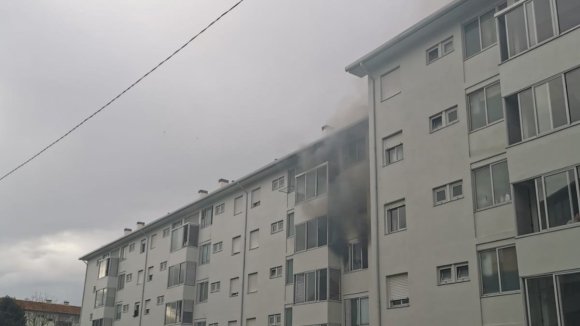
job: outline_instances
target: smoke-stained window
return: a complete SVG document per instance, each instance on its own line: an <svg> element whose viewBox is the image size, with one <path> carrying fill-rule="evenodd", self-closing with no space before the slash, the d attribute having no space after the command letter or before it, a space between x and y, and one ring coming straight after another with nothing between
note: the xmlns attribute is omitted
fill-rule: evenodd
<svg viewBox="0 0 580 326"><path fill-rule="evenodd" d="M294 276L295 280L294 285L294 303L298 303L322 301L331 300L340 301L340 269L322 269L296 274Z"/></svg>
<svg viewBox="0 0 580 326"><path fill-rule="evenodd" d="M368 247L364 240L358 242L349 244L348 252L347 253L348 257L346 261L347 265L345 269L347 271L353 271L360 270L368 268Z"/></svg>
<svg viewBox="0 0 580 326"><path fill-rule="evenodd" d="M365 160L366 156L366 142L364 137L362 138L351 141L343 147L342 155L344 168L347 168L355 164Z"/></svg>
<svg viewBox="0 0 580 326"><path fill-rule="evenodd" d="M323 246L328 244L328 221L326 216L323 216L295 226L295 252L298 252Z"/></svg>
<svg viewBox="0 0 580 326"><path fill-rule="evenodd" d="M327 165L325 164L314 169L307 171L300 175L296 177L296 204L321 196L327 193L328 185L328 173Z"/></svg>

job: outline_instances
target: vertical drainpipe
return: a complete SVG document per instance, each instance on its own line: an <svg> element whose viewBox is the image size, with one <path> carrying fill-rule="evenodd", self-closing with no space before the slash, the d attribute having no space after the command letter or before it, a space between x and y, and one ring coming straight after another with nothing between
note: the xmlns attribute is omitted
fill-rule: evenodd
<svg viewBox="0 0 580 326"><path fill-rule="evenodd" d="M85 275L85 280L83 289L83 293L81 301L81 313L79 319L79 324L82 324L83 312L83 308L85 307L84 303L86 287L87 283L88 269L88 261L83 260L86 266Z"/></svg>
<svg viewBox="0 0 580 326"><path fill-rule="evenodd" d="M146 238L145 259L145 263L143 271L143 278L142 293L140 302L139 320L139 324L137 325L141 326L142 324L142 319L144 308L144 298L145 286L147 282L147 274L146 276L147 270L148 252L150 244L149 243L149 236L140 229L139 230ZM137 277L138 279L138 274Z"/></svg>
<svg viewBox="0 0 580 326"><path fill-rule="evenodd" d="M239 182L235 183L244 191L245 195L246 203L245 207L244 228L243 246L242 257L242 267L241 286L240 290L241 294L240 296L241 300L240 311L240 326L245 325L243 324L244 308L244 298L245 294L244 287L245 282L246 256L246 244L248 213L249 209L248 205L248 201L249 193L241 186Z"/></svg>
<svg viewBox="0 0 580 326"><path fill-rule="evenodd" d="M371 238L371 245L374 249L375 257L375 275L377 287L377 303L378 307L377 311L378 326L382 325L381 283L379 257L379 243L378 239L379 235L379 221L378 216L379 212L378 195L378 177L377 160L376 129L375 80L368 72L361 61L360 66L365 72L371 82L370 93L372 98L371 101L372 134L370 129L369 131L369 138L372 138L372 147L374 155L374 163L373 161L374 169L372 169L371 185L374 181L375 205L370 208L375 210L371 212L371 225L375 225L375 234Z"/></svg>

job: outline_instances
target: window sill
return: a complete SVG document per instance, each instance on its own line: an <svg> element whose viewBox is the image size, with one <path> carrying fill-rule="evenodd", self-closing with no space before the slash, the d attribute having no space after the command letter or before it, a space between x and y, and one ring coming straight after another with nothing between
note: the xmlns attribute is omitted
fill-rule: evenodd
<svg viewBox="0 0 580 326"><path fill-rule="evenodd" d="M465 58L464 61L466 61L477 56L478 55L492 48L498 44L497 42L496 42L483 49L476 53L470 56Z"/></svg>
<svg viewBox="0 0 580 326"><path fill-rule="evenodd" d="M443 205L454 202L460 200L464 198L463 196L459 196L461 197L456 197L453 199L448 200L443 202L437 203L434 204L434 207L442 206Z"/></svg>
<svg viewBox="0 0 580 326"><path fill-rule="evenodd" d="M239 252L235 252L237 253L232 253L232 256L238 255L241 253Z"/></svg>
<svg viewBox="0 0 580 326"><path fill-rule="evenodd" d="M573 228L578 227L580 227L580 221L576 223L568 224L544 230L538 232L521 235L517 235L514 239L519 239L542 234L550 233Z"/></svg>
<svg viewBox="0 0 580 326"><path fill-rule="evenodd" d="M427 66L432 64L437 61L438 61L448 55L456 51L454 49L449 52L445 53L443 53L437 58L431 61L427 61ZM434 49L436 48L432 48L430 49ZM451 40L451 39L452 38L448 39Z"/></svg>
<svg viewBox="0 0 580 326"><path fill-rule="evenodd" d="M403 228L405 229L400 229L395 231L391 231L385 234L386 235L394 234L402 232L407 230L407 228Z"/></svg>
<svg viewBox="0 0 580 326"><path fill-rule="evenodd" d="M259 291L255 291L251 292L246 293L248 294L254 294L258 292Z"/></svg>
<svg viewBox="0 0 580 326"><path fill-rule="evenodd" d="M449 123L444 126L441 127L434 130L430 130L430 134L432 134L436 132L447 128L448 127L453 125L459 123L459 120L455 120L455 121ZM445 113L445 111L442 112Z"/></svg>
<svg viewBox="0 0 580 326"><path fill-rule="evenodd" d="M294 254L302 253L318 249L322 248L327 247L327 245L323 245L323 246L316 247L303 250L299 251L294 250Z"/></svg>
<svg viewBox="0 0 580 326"><path fill-rule="evenodd" d="M401 91L399 91L399 92L392 95L384 99L381 99L381 103L382 103L389 100L389 99L393 99L392 98L397 96L397 95L401 94ZM391 70L391 72L393 71L395 70ZM397 69L396 67L395 69Z"/></svg>
<svg viewBox="0 0 580 326"><path fill-rule="evenodd" d="M249 251L251 251L259 248L259 246L251 248L249 248Z"/></svg>
<svg viewBox="0 0 580 326"><path fill-rule="evenodd" d="M385 167L390 166L396 164L396 163L404 161L404 158L402 159L391 163L385 164L382 166Z"/></svg>
<svg viewBox="0 0 580 326"><path fill-rule="evenodd" d="M238 212L240 213L234 213L234 216L239 215L243 212Z"/></svg>
<svg viewBox="0 0 580 326"><path fill-rule="evenodd" d="M501 119L493 122L491 123L489 123L484 126L477 129L472 130L468 133L470 134L474 133L492 126L505 121L505 117ZM484 88L488 86L491 86L497 83L498 82L494 82L490 84L483 87L481 88Z"/></svg>
<svg viewBox="0 0 580 326"><path fill-rule="evenodd" d="M506 149L508 149L528 142L541 138L560 131L573 127L580 125L580 121L576 121L576 122L556 128L542 134L534 136L513 144L507 146Z"/></svg>
<svg viewBox="0 0 580 326"><path fill-rule="evenodd" d="M298 306L311 304L327 302L342 302L339 300L335 300L330 299L326 300L317 300L309 301L298 303L293 302L293 306Z"/></svg>
<svg viewBox="0 0 580 326"><path fill-rule="evenodd" d="M458 280L446 282L442 282L438 283L438 286L443 286L447 285L458 284L468 282L471 280L469 279L461 279L463 280Z"/></svg>
<svg viewBox="0 0 580 326"><path fill-rule="evenodd" d="M503 206L507 205L512 204L512 200L509 201L497 204L492 205L484 208L478 209L476 209L475 213L477 213L491 209L492 209Z"/></svg>
<svg viewBox="0 0 580 326"><path fill-rule="evenodd" d="M500 292L501 293L483 294L482 293L481 298L489 298L501 296L512 295L521 294L521 290L514 290L516 291Z"/></svg>
<svg viewBox="0 0 580 326"><path fill-rule="evenodd" d="M348 271L344 271L344 275L350 274L354 274L359 272L366 271L368 270L368 266L367 268L363 268L355 270Z"/></svg>
<svg viewBox="0 0 580 326"><path fill-rule="evenodd" d="M410 304L407 304L403 305L393 306L386 308L389 309L394 309L405 308L410 307Z"/></svg>
<svg viewBox="0 0 580 326"><path fill-rule="evenodd" d="M319 198L321 198L327 195L327 193L326 193L324 194L323 194L319 196L305 200L295 204L295 206L301 205L310 201L315 200Z"/></svg>

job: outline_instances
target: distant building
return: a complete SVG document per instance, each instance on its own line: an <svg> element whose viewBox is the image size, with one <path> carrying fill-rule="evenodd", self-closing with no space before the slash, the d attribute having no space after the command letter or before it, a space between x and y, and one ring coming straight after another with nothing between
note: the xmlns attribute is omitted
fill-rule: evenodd
<svg viewBox="0 0 580 326"><path fill-rule="evenodd" d="M25 312L27 319L27 326L76 326L80 325L80 317L81 307L77 306L72 306L66 301L62 304L52 303L49 299L45 302L39 302L24 300L15 300L22 308Z"/></svg>

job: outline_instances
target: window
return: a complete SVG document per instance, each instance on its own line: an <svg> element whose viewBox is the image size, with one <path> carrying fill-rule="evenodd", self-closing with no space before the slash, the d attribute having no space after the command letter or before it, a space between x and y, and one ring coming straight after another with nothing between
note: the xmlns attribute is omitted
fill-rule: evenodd
<svg viewBox="0 0 580 326"><path fill-rule="evenodd" d="M284 312L285 317L285 321L284 326L292 326L292 309L291 307L289 308L285 308L285 314Z"/></svg>
<svg viewBox="0 0 580 326"><path fill-rule="evenodd" d="M494 18L495 12L499 11L506 7L506 3L502 3L497 7L485 13L464 26L465 59L471 57L477 54L483 50L497 43L497 39L495 19Z"/></svg>
<svg viewBox="0 0 580 326"><path fill-rule="evenodd" d="M215 215L217 215L222 214L225 210L225 203L224 203L217 205L215 208Z"/></svg>
<svg viewBox="0 0 580 326"><path fill-rule="evenodd" d="M212 294L214 292L219 292L220 290L220 282L213 282L215 283L211 283L211 290Z"/></svg>
<svg viewBox="0 0 580 326"><path fill-rule="evenodd" d="M123 304L123 313L127 313L129 310L129 304L125 304L124 306Z"/></svg>
<svg viewBox="0 0 580 326"><path fill-rule="evenodd" d="M400 79L400 68L398 67L381 76L380 80L381 82L381 100L384 101L400 93L401 92Z"/></svg>
<svg viewBox="0 0 580 326"><path fill-rule="evenodd" d="M168 288L174 286L182 284L184 284L186 279L187 273L187 264L188 263L185 262L178 264L169 267L168 276ZM193 265L192 268L194 268Z"/></svg>
<svg viewBox="0 0 580 326"><path fill-rule="evenodd" d="M387 277L387 294L390 308L404 307L409 305L410 301L409 299L408 280L408 273L403 274L395 275Z"/></svg>
<svg viewBox="0 0 580 326"><path fill-rule="evenodd" d="M452 37L427 50L427 64L429 64L446 55L452 52L453 52L454 48L453 43L453 39Z"/></svg>
<svg viewBox="0 0 580 326"><path fill-rule="evenodd" d="M210 226L212 225L213 217L213 207L209 207L201 211L201 220L200 225L201 223L201 228L205 228Z"/></svg>
<svg viewBox="0 0 580 326"><path fill-rule="evenodd" d="M349 244L348 257L348 264L346 270L349 271L353 271L360 270L368 268L368 245L363 242L353 243Z"/></svg>
<svg viewBox="0 0 580 326"><path fill-rule="evenodd" d="M199 226L197 225L186 224L172 230L170 251L173 252L182 248L190 246L194 247L198 247L198 240Z"/></svg>
<svg viewBox="0 0 580 326"><path fill-rule="evenodd" d="M140 303L138 302L136 302L134 306L134 312L133 317L138 317L140 312Z"/></svg>
<svg viewBox="0 0 580 326"><path fill-rule="evenodd" d="M132 273L130 273L126 275L126 282L128 283L132 281Z"/></svg>
<svg viewBox="0 0 580 326"><path fill-rule="evenodd" d="M330 269L323 269L297 274L294 275L294 303L299 303L330 300L340 301L340 279L341 273L340 269L328 268Z"/></svg>
<svg viewBox="0 0 580 326"><path fill-rule="evenodd" d="M235 277L237 278L234 278L230 279L230 295L231 297L238 296L240 284L239 286L239 278Z"/></svg>
<svg viewBox="0 0 580 326"><path fill-rule="evenodd" d="M445 203L463 198L462 187L462 181L458 181L435 189L433 191L434 205L440 205Z"/></svg>
<svg viewBox="0 0 580 326"><path fill-rule="evenodd" d="M512 246L512 247L497 248L490 250L482 251L479 253L480 257L481 279L483 295L513 291L519 290L520 288L516 248Z"/></svg>
<svg viewBox="0 0 580 326"><path fill-rule="evenodd" d="M251 231L250 234L249 249L251 250L259 247L259 229L257 230Z"/></svg>
<svg viewBox="0 0 580 326"><path fill-rule="evenodd" d="M575 122L580 121L580 69L576 69L571 71L506 98L506 111L508 130L508 144L515 144L520 142L568 125Z"/></svg>
<svg viewBox="0 0 580 326"><path fill-rule="evenodd" d="M282 277L282 266L278 266L270 269L270 279L275 278Z"/></svg>
<svg viewBox="0 0 580 326"><path fill-rule="evenodd" d="M121 261L123 261L127 259L128 251L128 246L123 246L121 250Z"/></svg>
<svg viewBox="0 0 580 326"><path fill-rule="evenodd" d="M365 138L360 138L355 140L349 141L345 146L342 151L342 153L344 168L347 168L357 163L365 160L366 156L366 145Z"/></svg>
<svg viewBox="0 0 580 326"><path fill-rule="evenodd" d="M571 168L561 171L555 172L526 181L514 184L514 195L518 233L520 235L545 231L551 228L575 224L580 222L578 179L578 169Z"/></svg>
<svg viewBox="0 0 580 326"><path fill-rule="evenodd" d="M246 321L246 326L257 326L256 319L257 318L247 318Z"/></svg>
<svg viewBox="0 0 580 326"><path fill-rule="evenodd" d="M152 281L153 279L153 271L154 267L152 266L151 265L148 269L148 282Z"/></svg>
<svg viewBox="0 0 580 326"><path fill-rule="evenodd" d="M195 321L194 326L206 326L206 321L202 321L198 322L196 322ZM211 324L209 325L211 326Z"/></svg>
<svg viewBox="0 0 580 326"><path fill-rule="evenodd" d="M144 314L147 315L150 313L150 302L151 300L149 299L147 300L145 300L144 305L144 310L145 310Z"/></svg>
<svg viewBox="0 0 580 326"><path fill-rule="evenodd" d="M454 123L458 121L457 105L453 107L448 109L442 112L441 112L434 116L430 117L430 131L432 132L437 131Z"/></svg>
<svg viewBox="0 0 580 326"><path fill-rule="evenodd" d="M164 238L170 235L170 230L171 229L167 228L163 230L163 238Z"/></svg>
<svg viewBox="0 0 580 326"><path fill-rule="evenodd" d="M386 218L385 223L386 227L385 234L392 233L404 230L406 230L406 206L401 206L386 210Z"/></svg>
<svg viewBox="0 0 580 326"><path fill-rule="evenodd" d="M98 277L99 279L105 277L109 275L109 268L110 258L105 258L107 259L100 260L98 263Z"/></svg>
<svg viewBox="0 0 580 326"><path fill-rule="evenodd" d="M557 35L565 32L570 29L580 25L580 10L577 4L570 0L532 0L515 7L503 15L498 17L498 23L500 27L501 59L504 61L530 49Z"/></svg>
<svg viewBox="0 0 580 326"><path fill-rule="evenodd" d="M256 188L258 189L254 189L251 194L252 201L251 203L253 208L260 206L261 202L261 188Z"/></svg>
<svg viewBox="0 0 580 326"><path fill-rule="evenodd" d="M117 282L117 291L123 290L124 288L125 282L126 282L125 278L125 274L119 274Z"/></svg>
<svg viewBox="0 0 580 326"><path fill-rule="evenodd" d="M287 238L293 237L294 235L294 213L292 212L287 214Z"/></svg>
<svg viewBox="0 0 580 326"><path fill-rule="evenodd" d="M97 289L95 296L95 307L98 307L105 306L107 302L107 288L102 289L98 290Z"/></svg>
<svg viewBox="0 0 580 326"><path fill-rule="evenodd" d="M234 199L234 215L240 214L242 212L243 208L243 196L241 196Z"/></svg>
<svg viewBox="0 0 580 326"><path fill-rule="evenodd" d="M160 271L166 270L167 268L167 261L163 262L161 262L160 265Z"/></svg>
<svg viewBox="0 0 580 326"><path fill-rule="evenodd" d="M268 318L268 326L280 326L281 324L281 314L275 314L273 315L269 315Z"/></svg>
<svg viewBox="0 0 580 326"><path fill-rule="evenodd" d="M208 282L207 281L203 282L197 283L197 302L199 303L203 302L207 302L208 296Z"/></svg>
<svg viewBox="0 0 580 326"><path fill-rule="evenodd" d="M165 315L165 325L177 324L182 322L182 318L183 302L181 301L174 301L176 302L171 302L166 304Z"/></svg>
<svg viewBox="0 0 580 326"><path fill-rule="evenodd" d="M230 321L228 322L228 326L237 326L237 321L233 320L235 321Z"/></svg>
<svg viewBox="0 0 580 326"><path fill-rule="evenodd" d="M157 299L157 305L162 305L164 302L164 296L158 296Z"/></svg>
<svg viewBox="0 0 580 326"><path fill-rule="evenodd" d="M403 152L402 135L402 131L395 134L385 138L383 138L383 149L384 155L383 159L384 163L384 166L403 160Z"/></svg>
<svg viewBox="0 0 580 326"><path fill-rule="evenodd" d="M568 273L555 274L525 279L526 292L525 290L527 304L529 308L527 312L530 325L562 325L580 325L580 318L578 304L578 292L580 288L580 273L577 271Z"/></svg>
<svg viewBox="0 0 580 326"><path fill-rule="evenodd" d="M154 249L156 246L156 241L157 235L155 234L153 234L150 239L150 249Z"/></svg>
<svg viewBox="0 0 580 326"><path fill-rule="evenodd" d="M138 271L137 280L137 285L142 284L143 282L144 275L144 271L143 270L139 270L141 271Z"/></svg>
<svg viewBox="0 0 580 326"><path fill-rule="evenodd" d="M211 247L211 244L208 243L201 246L200 251L200 265L207 264L210 262Z"/></svg>
<svg viewBox="0 0 580 326"><path fill-rule="evenodd" d="M172 224L172 229L175 229L183 225L183 221L182 220L178 220L180 221L177 221L173 223Z"/></svg>
<svg viewBox="0 0 580 326"><path fill-rule="evenodd" d="M215 253L223 251L222 250L223 244L224 243L220 241L220 242L214 244L213 247L213 252Z"/></svg>
<svg viewBox="0 0 580 326"><path fill-rule="evenodd" d="M148 240L145 239L141 240L140 251L141 254L145 252L146 250L147 241Z"/></svg>
<svg viewBox="0 0 580 326"><path fill-rule="evenodd" d="M476 208L479 210L495 205L511 202L511 194L507 161L502 161L504 162L495 163L473 171L476 194Z"/></svg>
<svg viewBox="0 0 580 326"><path fill-rule="evenodd" d="M294 169L289 169L288 172L288 193L289 193L293 192L295 188L295 184L296 170Z"/></svg>
<svg viewBox="0 0 580 326"><path fill-rule="evenodd" d="M258 291L258 273L253 273L248 275L248 293L254 293Z"/></svg>
<svg viewBox="0 0 580 326"><path fill-rule="evenodd" d="M460 282L469 281L469 269L467 263L463 263L459 264L456 264L438 267L437 269L438 273L438 284L440 285L453 283Z"/></svg>
<svg viewBox="0 0 580 326"><path fill-rule="evenodd" d="M293 284L293 277L294 279L293 270L293 259L290 259L286 260L286 284Z"/></svg>
<svg viewBox="0 0 580 326"><path fill-rule="evenodd" d="M92 322L92 326L102 326L106 325L104 323L104 319L100 319L96 320L93 320ZM91 321L92 319L92 313L91 315Z"/></svg>
<svg viewBox="0 0 580 326"><path fill-rule="evenodd" d="M237 236L232 239L232 255L239 254L241 251L241 236Z"/></svg>
<svg viewBox="0 0 580 326"><path fill-rule="evenodd" d="M346 311L346 325L355 326L370 325L369 316L369 297L359 298L351 299L347 300L345 305Z"/></svg>
<svg viewBox="0 0 580 326"><path fill-rule="evenodd" d="M492 123L503 119L503 109L500 84L496 83L476 91L468 95L468 101L470 117L470 130L473 131L480 129Z"/></svg>
<svg viewBox="0 0 580 326"><path fill-rule="evenodd" d="M325 163L324 165L306 172L296 177L296 204L324 195L327 191L327 166Z"/></svg>
<svg viewBox="0 0 580 326"><path fill-rule="evenodd" d="M285 187L285 177L283 176L272 181L272 190L276 190L281 189Z"/></svg>
<svg viewBox="0 0 580 326"><path fill-rule="evenodd" d="M328 236L327 224L328 222L326 216L323 216L298 225L296 227L295 248L295 252L299 252L305 250L323 246L327 244Z"/></svg>
<svg viewBox="0 0 580 326"><path fill-rule="evenodd" d="M129 245L129 252L133 252L135 249L135 243L133 243Z"/></svg>
<svg viewBox="0 0 580 326"><path fill-rule="evenodd" d="M279 222L272 223L271 226L271 234L272 234L283 231L283 221L277 221Z"/></svg>

